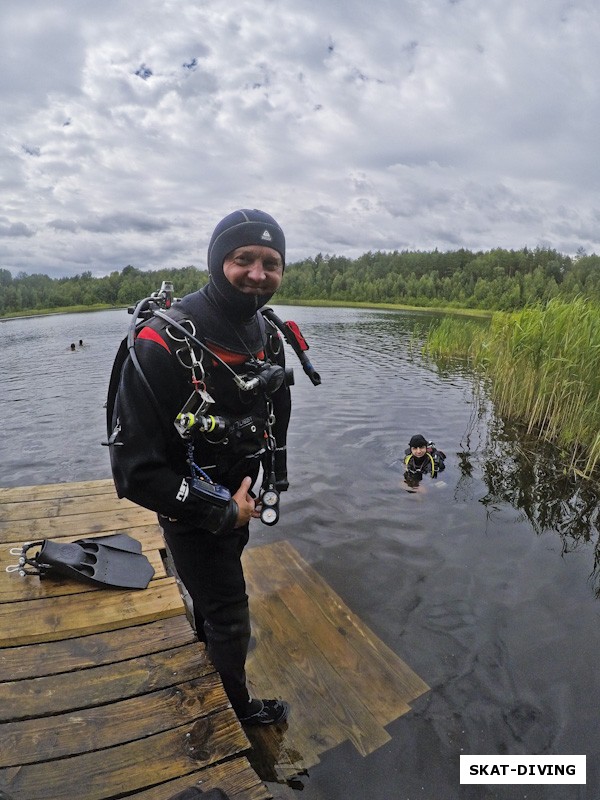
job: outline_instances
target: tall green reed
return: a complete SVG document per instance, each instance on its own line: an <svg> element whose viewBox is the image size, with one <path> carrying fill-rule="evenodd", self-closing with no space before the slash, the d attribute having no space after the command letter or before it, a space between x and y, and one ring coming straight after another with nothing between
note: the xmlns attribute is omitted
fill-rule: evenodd
<svg viewBox="0 0 600 800"><path fill-rule="evenodd" d="M531 307L515 313L495 313L487 327L475 322L446 317L429 333L423 350L432 357L464 356L488 377L493 401L498 413L526 425L528 430L564 449L570 467L589 478L600 462L600 309L586 299L579 297L568 303L557 300L550 301L545 308Z"/></svg>

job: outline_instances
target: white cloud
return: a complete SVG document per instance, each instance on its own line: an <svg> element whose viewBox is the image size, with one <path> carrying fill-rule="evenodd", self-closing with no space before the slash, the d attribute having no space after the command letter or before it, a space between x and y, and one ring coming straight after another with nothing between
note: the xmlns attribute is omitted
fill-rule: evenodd
<svg viewBox="0 0 600 800"><path fill-rule="evenodd" d="M278 218L287 233L290 260L325 252L355 256L372 249L551 246L566 252L600 250L599 164L596 154L599 10L592 1L459 0L379 0L375 3L277 0L190 3L183 0L110 0L101 4L86 0L32 1L4 0L0 9L0 94L6 123L0 136L0 184L4 201L0 223L0 268L69 275L86 268L99 275L132 262L139 267L204 265L207 240L217 220L236 207L262 207Z"/></svg>

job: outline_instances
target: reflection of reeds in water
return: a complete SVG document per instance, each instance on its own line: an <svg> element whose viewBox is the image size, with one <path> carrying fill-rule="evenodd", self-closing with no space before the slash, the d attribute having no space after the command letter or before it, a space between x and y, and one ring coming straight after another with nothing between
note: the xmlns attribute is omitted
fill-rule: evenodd
<svg viewBox="0 0 600 800"><path fill-rule="evenodd" d="M556 443L568 452L572 467L589 477L600 461L600 309L583 298L578 298L568 303L553 300L544 308L528 308L512 314L495 313L489 326L448 317L429 333L424 351L433 356L466 356L474 366L481 368L490 379L492 396L498 414L526 423L529 431L535 431L540 437Z"/></svg>

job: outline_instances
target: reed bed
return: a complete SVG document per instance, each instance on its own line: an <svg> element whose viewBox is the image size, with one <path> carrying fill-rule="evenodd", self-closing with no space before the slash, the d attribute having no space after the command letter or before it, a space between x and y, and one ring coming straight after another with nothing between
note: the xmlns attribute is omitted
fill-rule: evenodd
<svg viewBox="0 0 600 800"><path fill-rule="evenodd" d="M588 478L598 467L600 459L600 308L581 297L568 303L553 300L544 308L527 308L515 313L494 313L488 327L469 321L463 321L448 317L429 333L424 348L430 356L464 356L489 378L494 405L499 414L526 425L528 431L556 444L565 451L571 467Z"/></svg>

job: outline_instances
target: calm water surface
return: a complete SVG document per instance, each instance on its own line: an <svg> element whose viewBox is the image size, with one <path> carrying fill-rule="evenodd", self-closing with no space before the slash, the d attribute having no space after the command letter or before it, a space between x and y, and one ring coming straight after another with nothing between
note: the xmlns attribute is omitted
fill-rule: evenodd
<svg viewBox="0 0 600 800"><path fill-rule="evenodd" d="M278 307L281 317L296 319L311 344L310 355L324 382L315 389L295 363L294 409L289 438L291 490L283 497L281 521L275 530L256 524L252 532L255 544L286 537L370 628L429 684L432 690L414 703L411 712L387 727L393 740L365 759L348 743L329 752L302 782L305 800L454 800L586 800L599 797L600 617L596 575L597 499L588 487L563 474L554 452L528 440L495 417L483 395L476 401L473 376L458 366L442 369L424 362L410 335L416 324L427 327L428 316L383 311ZM3 426L0 485L11 486L109 477L108 451L98 443L104 438L104 400L113 357L130 319L124 310L1 321L0 409ZM588 786L459 786L459 755L472 754L587 754ZM405 491L401 473L392 467L414 432L422 432L447 453L446 471L416 494ZM270 785L275 796L288 797L289 788ZM69 350L81 338L85 346Z"/></svg>

